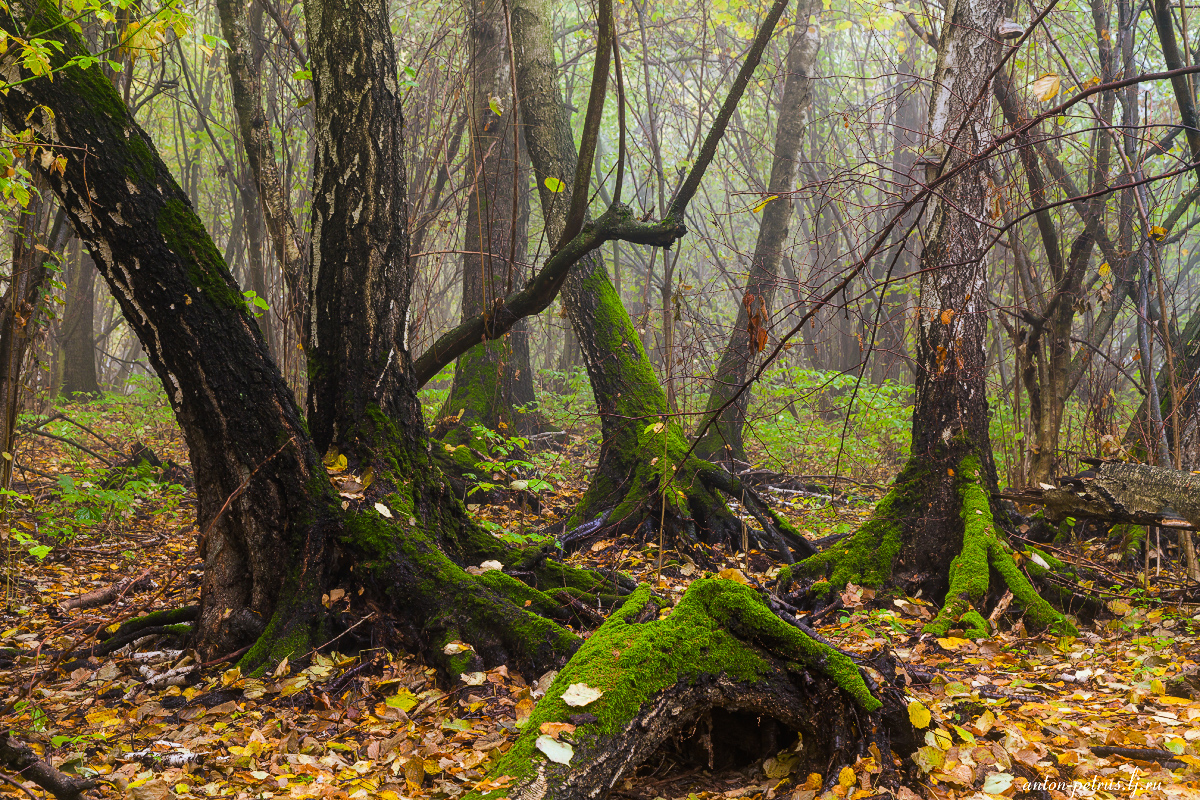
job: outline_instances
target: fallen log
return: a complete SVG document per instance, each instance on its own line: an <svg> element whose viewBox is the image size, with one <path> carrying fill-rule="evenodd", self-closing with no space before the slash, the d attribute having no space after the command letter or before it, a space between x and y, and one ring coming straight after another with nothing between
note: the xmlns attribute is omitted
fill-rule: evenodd
<svg viewBox="0 0 1200 800"><path fill-rule="evenodd" d="M1139 464L1091 459L1081 459L1092 468L1076 476L1059 477L1055 485L1044 483L1015 492L999 492L996 497L1020 503L1042 506L1049 521L1056 524L1069 517L1084 517L1108 522L1163 526L1183 530L1200 530L1200 474Z"/></svg>

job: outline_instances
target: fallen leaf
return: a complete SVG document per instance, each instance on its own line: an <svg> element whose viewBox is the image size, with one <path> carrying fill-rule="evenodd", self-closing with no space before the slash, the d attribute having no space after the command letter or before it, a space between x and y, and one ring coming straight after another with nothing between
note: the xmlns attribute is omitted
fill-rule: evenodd
<svg viewBox="0 0 1200 800"><path fill-rule="evenodd" d="M568 705L574 707L583 707L588 705L598 699L603 695L602 691L589 686L583 683L576 683L570 685L566 691L562 694L562 700Z"/></svg>
<svg viewBox="0 0 1200 800"><path fill-rule="evenodd" d="M573 749L570 745L564 742L560 742L548 735L540 735L535 741L535 745L547 758L556 763L563 764L569 764L574 754Z"/></svg>

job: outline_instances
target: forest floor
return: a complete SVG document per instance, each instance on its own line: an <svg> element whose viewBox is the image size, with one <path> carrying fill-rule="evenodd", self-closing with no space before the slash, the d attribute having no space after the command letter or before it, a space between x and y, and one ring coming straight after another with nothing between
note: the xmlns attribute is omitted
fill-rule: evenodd
<svg viewBox="0 0 1200 800"><path fill-rule="evenodd" d="M498 668L446 685L405 652L338 653L336 642L302 670L286 664L262 680L243 676L231 662L198 665L180 686L162 686L154 679L171 668L194 666L191 656L152 640L112 653L64 663L63 654L96 644L94 633L150 611L195 604L201 573L191 491L146 479L106 490L93 481L136 440L184 465L187 450L169 418L148 418L135 407L97 414L73 407L70 418L41 428L93 449L89 455L57 439L23 435L14 487L26 498L6 528L5 603L0 616L0 728L10 730L61 770L102 779L92 796L158 800L170 797L454 798L480 782L491 760L511 746L549 679ZM1079 638L1026 634L1019 624L983 641L921 636L933 606L916 599L872 609L870 592L851 587L842 595L846 607L819 629L853 654L890 646L910 677L910 717L926 731L919 782L900 792L902 798L1068 797L1200 798L1200 679L1185 677L1197 669L1200 608L1162 603L1155 586L1111 597L1108 617L1083 627ZM877 767L871 757L835 775L795 774L785 753L718 774L658 757L615 790L615 796L642 800L731 798L811 800L815 797L867 798ZM652 548L607 540L570 559L579 565L624 569L665 596L678 597L701 570ZM575 458L576 470L537 515L489 505L474 509L505 535L522 539L571 506L587 461ZM857 526L871 506L830 508L810 499L780 508L813 537ZM767 584L778 567L759 553L725 557L721 578ZM1059 556L1113 570L1105 543L1096 539ZM64 609L68 602L115 585L124 591L116 601L89 609ZM44 796L32 783L0 787L3 796ZM1151 582L1169 588L1179 576L1166 571ZM1136 760L1094 747L1126 748Z"/></svg>

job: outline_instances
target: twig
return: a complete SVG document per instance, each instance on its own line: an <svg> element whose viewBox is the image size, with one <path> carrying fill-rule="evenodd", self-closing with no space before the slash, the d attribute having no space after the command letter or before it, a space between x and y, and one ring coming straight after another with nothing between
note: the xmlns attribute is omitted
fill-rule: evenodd
<svg viewBox="0 0 1200 800"><path fill-rule="evenodd" d="M1176 754L1163 750L1143 748L1132 748L1109 746L1094 746L1089 748L1093 754L1104 757L1114 755L1133 760L1148 761L1163 763L1176 762L1183 766L1184 762L1180 761Z"/></svg>
<svg viewBox="0 0 1200 800"><path fill-rule="evenodd" d="M113 462L95 451L80 443L72 439L43 431L26 428L21 428L20 432L55 440L69 445L84 452L89 454L103 462L108 466L113 466Z"/></svg>
<svg viewBox="0 0 1200 800"><path fill-rule="evenodd" d="M0 780L2 780L26 793L33 800L38 800L38 798L26 787L2 772L0 772Z"/></svg>

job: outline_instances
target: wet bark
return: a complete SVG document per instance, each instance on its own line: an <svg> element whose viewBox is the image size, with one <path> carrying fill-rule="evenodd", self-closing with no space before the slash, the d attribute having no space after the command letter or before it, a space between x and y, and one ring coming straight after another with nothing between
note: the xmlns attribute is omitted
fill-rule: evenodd
<svg viewBox="0 0 1200 800"><path fill-rule="evenodd" d="M747 462L742 435L752 391L737 393L757 363L766 342L775 289L779 279L779 266L794 204L791 196L796 184L797 163L811 91L812 74L820 43L817 27L798 24L789 45L783 91L777 111L777 127L767 197L776 196L764 206L749 274L733 330L721 354L716 372L710 384L706 412L714 417L695 451L702 457L723 461ZM807 20L816 5L802 3L795 16L799 20Z"/></svg>
<svg viewBox="0 0 1200 800"><path fill-rule="evenodd" d="M520 143L505 4L470 0L467 5L471 55L468 68L471 79L469 133L471 173L463 247L462 318L464 322L485 311L524 281L529 212L528 165ZM452 389L439 415L435 435L465 442L471 438L470 427L476 423L492 430L525 434L535 432L541 424L532 407L536 401L530 357L528 322L521 319L504 337L483 343L457 358Z"/></svg>
<svg viewBox="0 0 1200 800"><path fill-rule="evenodd" d="M162 381L187 442L197 486L199 549L205 565L195 637L198 650L207 659L256 643L242 661L248 669L289 656L301 659L337 627L340 614L322 606L321 595L333 588L363 588L365 600L394 612L394 626L409 635L411 646L447 668L507 662L529 671L563 663L578 641L558 624L515 603L513 597L551 615L563 604L535 587L580 593L593 607L600 591L612 595L611 581L560 566L543 555L512 552L469 522L461 506L450 497L430 459L411 373L400 371L388 414L372 403L338 430L361 432L348 452L364 457L347 466L376 477L354 506L337 496L292 396L271 360L257 326L212 241L146 135L126 112L111 84L97 71L72 68L12 88L0 103L5 122L18 130L30 118L40 137L52 137L69 153L95 153L86 159L69 156L64 172L47 175ZM54 8L40 5L22 19L25 33L61 37L64 59L84 51ZM523 578L475 578L460 567L486 560L502 560ZM442 647L458 637L473 643L476 649L451 664ZM359 34L372 28L319 14L310 18ZM325 209L347 209L336 190L325 194ZM375 503L389 503L393 520L380 514ZM18 26L7 14L0 23L11 34ZM329 229L328 238L345 243L341 228ZM376 34L386 33L386 16L378 16ZM42 105L53 112L53 122L39 116ZM367 313L358 307L349 318L363 321ZM377 295L364 291L360 303L368 305ZM408 351L398 351L396 361L408 365ZM402 204L404 185L394 186ZM330 143L330 125L320 133Z"/></svg>
<svg viewBox="0 0 1200 800"><path fill-rule="evenodd" d="M942 24L937 66L930 94L929 147L923 160L927 184L948 169L961 168L930 203L924 224L917 340L916 401L913 416L911 456L886 497L877 505L870 521L839 546L796 565L795 574L805 577L804 602L828 602L847 583L896 587L909 594L946 600L942 610L925 630L940 635L960 627L969 636L987 636L991 625L980 613L1007 588L1031 627L1049 627L1062 633L1075 630L1069 621L1049 606L1017 564L1004 534L1005 515L993 497L998 486L988 429L989 412L986 394L986 340L987 310L989 183L984 162L974 157L990 144L990 79L1002 46L994 34L1002 13L1001 2L954 4Z"/></svg>
<svg viewBox="0 0 1200 800"><path fill-rule="evenodd" d="M997 485L988 426L990 415L986 394L986 345L988 276L987 229L982 221L989 215L986 164L980 160L966 169L940 191L926 212L918 305L916 394L912 430L911 458L921 463L928 476L922 509L914 509L907 522L895 578L902 584L916 583L938 598L945 592L950 561L958 551L962 533L960 494L955 490L954 472L966 456L979 457L987 487ZM987 83L1001 50L994 32L1003 12L1000 1L953 5L953 17L943 21L937 66L931 88L928 149L924 155L927 181L966 162L990 143L991 94Z"/></svg>

